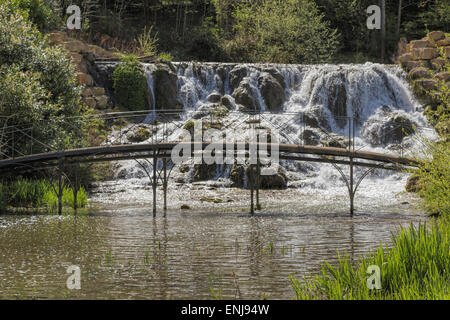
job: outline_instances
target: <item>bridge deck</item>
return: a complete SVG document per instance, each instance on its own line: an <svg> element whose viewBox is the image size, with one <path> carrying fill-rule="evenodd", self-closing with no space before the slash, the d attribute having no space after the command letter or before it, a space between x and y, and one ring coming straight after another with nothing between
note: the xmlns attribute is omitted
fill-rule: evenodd
<svg viewBox="0 0 450 320"><path fill-rule="evenodd" d="M55 165L59 159L63 158L72 162L94 162L99 160L97 157L115 155L117 157L107 158L102 161L111 161L129 158L140 157L134 153L151 152L162 152L164 156L170 156L169 153L177 145L181 145L192 150L203 150L212 144L211 142L196 143L194 142L168 142L164 143L140 144L109 145L59 151L23 156L5 160L0 160L0 170L2 171L14 169L18 171L20 166L30 166L42 164L49 165ZM305 161L344 163L345 161L329 157L341 157L373 161L386 164L393 164L398 166L415 167L420 163L416 160L397 156L371 152L361 151L350 151L346 149L329 147L307 146L288 144L280 144L278 147L280 159L285 159ZM251 143L238 143L223 144L223 149L227 148L230 150L249 150ZM263 143L255 143L259 149L266 150L273 150L271 144ZM319 156L319 159L300 157L295 155L306 155ZM362 162L354 163L354 165L371 166L370 164ZM82 159L88 157L95 157L88 159ZM149 158L153 155L145 155Z"/></svg>

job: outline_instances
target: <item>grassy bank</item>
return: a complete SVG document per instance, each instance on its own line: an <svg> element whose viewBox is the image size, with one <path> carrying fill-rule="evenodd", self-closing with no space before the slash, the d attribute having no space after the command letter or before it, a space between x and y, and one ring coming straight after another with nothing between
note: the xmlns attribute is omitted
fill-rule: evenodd
<svg viewBox="0 0 450 320"><path fill-rule="evenodd" d="M26 212L33 211L56 212L58 205L58 198L56 192L56 186L45 180L37 180L19 179L15 181L0 183L0 212ZM64 208L74 209L74 197L73 190L69 187L65 186L63 189L62 204ZM87 204L87 194L84 188L82 188L78 191L77 200L77 208L84 208Z"/></svg>
<svg viewBox="0 0 450 320"><path fill-rule="evenodd" d="M298 299L343 299L350 300L373 299L401 300L410 299L450 299L450 177L450 144L447 140L438 142L424 142L424 151L428 158L415 173L419 177L421 202L423 209L429 214L438 217L425 224L400 229L398 233L392 236L393 246L387 249L380 244L377 250L361 258L354 264L348 256L340 257L337 266L332 266L326 262L322 266L320 275L301 279L291 276L291 283ZM368 273L369 266L378 266L380 271L380 289L370 289L367 281L374 271Z"/></svg>

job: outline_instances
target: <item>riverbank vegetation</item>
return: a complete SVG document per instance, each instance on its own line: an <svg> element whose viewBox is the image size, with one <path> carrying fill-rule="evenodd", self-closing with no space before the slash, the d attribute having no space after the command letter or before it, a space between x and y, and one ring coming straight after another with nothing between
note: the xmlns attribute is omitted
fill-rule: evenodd
<svg viewBox="0 0 450 320"><path fill-rule="evenodd" d="M82 8L82 30L74 32L74 36L99 44L108 49L116 49L121 52L140 54L139 41L147 39L153 44L147 53L154 53L154 47L177 60L188 60L230 62L289 62L293 63L350 62L380 61L391 62L397 52L399 39L420 39L430 30L441 30L450 33L450 4L443 0L420 0L384 1L386 10L386 32L367 29L367 8L375 3L369 0L356 1L352 0L259 0L255 1L239 0L116 0L112 1L90 0L13 0L22 8L29 9L31 19L41 31L62 28L66 18L65 9L74 3Z"/></svg>
<svg viewBox="0 0 450 320"><path fill-rule="evenodd" d="M38 211L43 208L47 212L55 213L58 207L58 201L56 188L58 188L47 180L35 180L20 178L12 181L0 183L0 211L5 212L23 212ZM63 190L62 201L63 207L68 208L84 208L87 204L87 194L85 189L81 187L77 195L77 204L75 207L73 190L68 186L64 186Z"/></svg>

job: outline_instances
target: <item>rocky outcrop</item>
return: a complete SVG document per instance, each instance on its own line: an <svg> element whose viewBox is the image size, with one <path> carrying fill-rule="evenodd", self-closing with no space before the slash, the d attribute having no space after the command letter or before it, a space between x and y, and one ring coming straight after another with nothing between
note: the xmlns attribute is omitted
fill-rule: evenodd
<svg viewBox="0 0 450 320"><path fill-rule="evenodd" d="M157 68L152 74L154 81L154 89L156 104L156 109L161 110L174 110L180 108L180 104L177 99L178 93L177 83L178 77L176 73L166 64L158 64Z"/></svg>
<svg viewBox="0 0 450 320"><path fill-rule="evenodd" d="M245 79L239 83L239 87L233 92L233 96L235 100L236 104L240 105L240 111L260 111L260 106L256 98L257 96L257 89L251 84L249 79Z"/></svg>
<svg viewBox="0 0 450 320"><path fill-rule="evenodd" d="M243 79L247 76L248 72L247 68L244 66L236 66L231 70L229 74L230 86L230 90L233 91L238 88Z"/></svg>
<svg viewBox="0 0 450 320"><path fill-rule="evenodd" d="M288 180L285 169L281 165L277 164L273 164L276 173L273 175L259 175L260 189L286 189ZM241 188L245 187L249 187L248 185L251 172L249 166L234 164L231 170L230 175L230 179L232 182L232 187ZM256 173L253 173L253 178L256 184L257 178Z"/></svg>
<svg viewBox="0 0 450 320"><path fill-rule="evenodd" d="M281 111L285 100L285 92L283 87L276 78L269 73L263 73L258 79L258 87L267 109L271 111Z"/></svg>

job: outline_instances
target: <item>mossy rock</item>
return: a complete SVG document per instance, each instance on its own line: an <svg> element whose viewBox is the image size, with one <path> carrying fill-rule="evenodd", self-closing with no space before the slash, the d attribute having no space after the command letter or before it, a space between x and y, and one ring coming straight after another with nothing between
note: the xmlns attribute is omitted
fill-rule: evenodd
<svg viewBox="0 0 450 320"><path fill-rule="evenodd" d="M129 137L129 140L132 142L142 142L148 140L152 135L152 134L148 129L144 128L141 128L134 133L134 134Z"/></svg>

